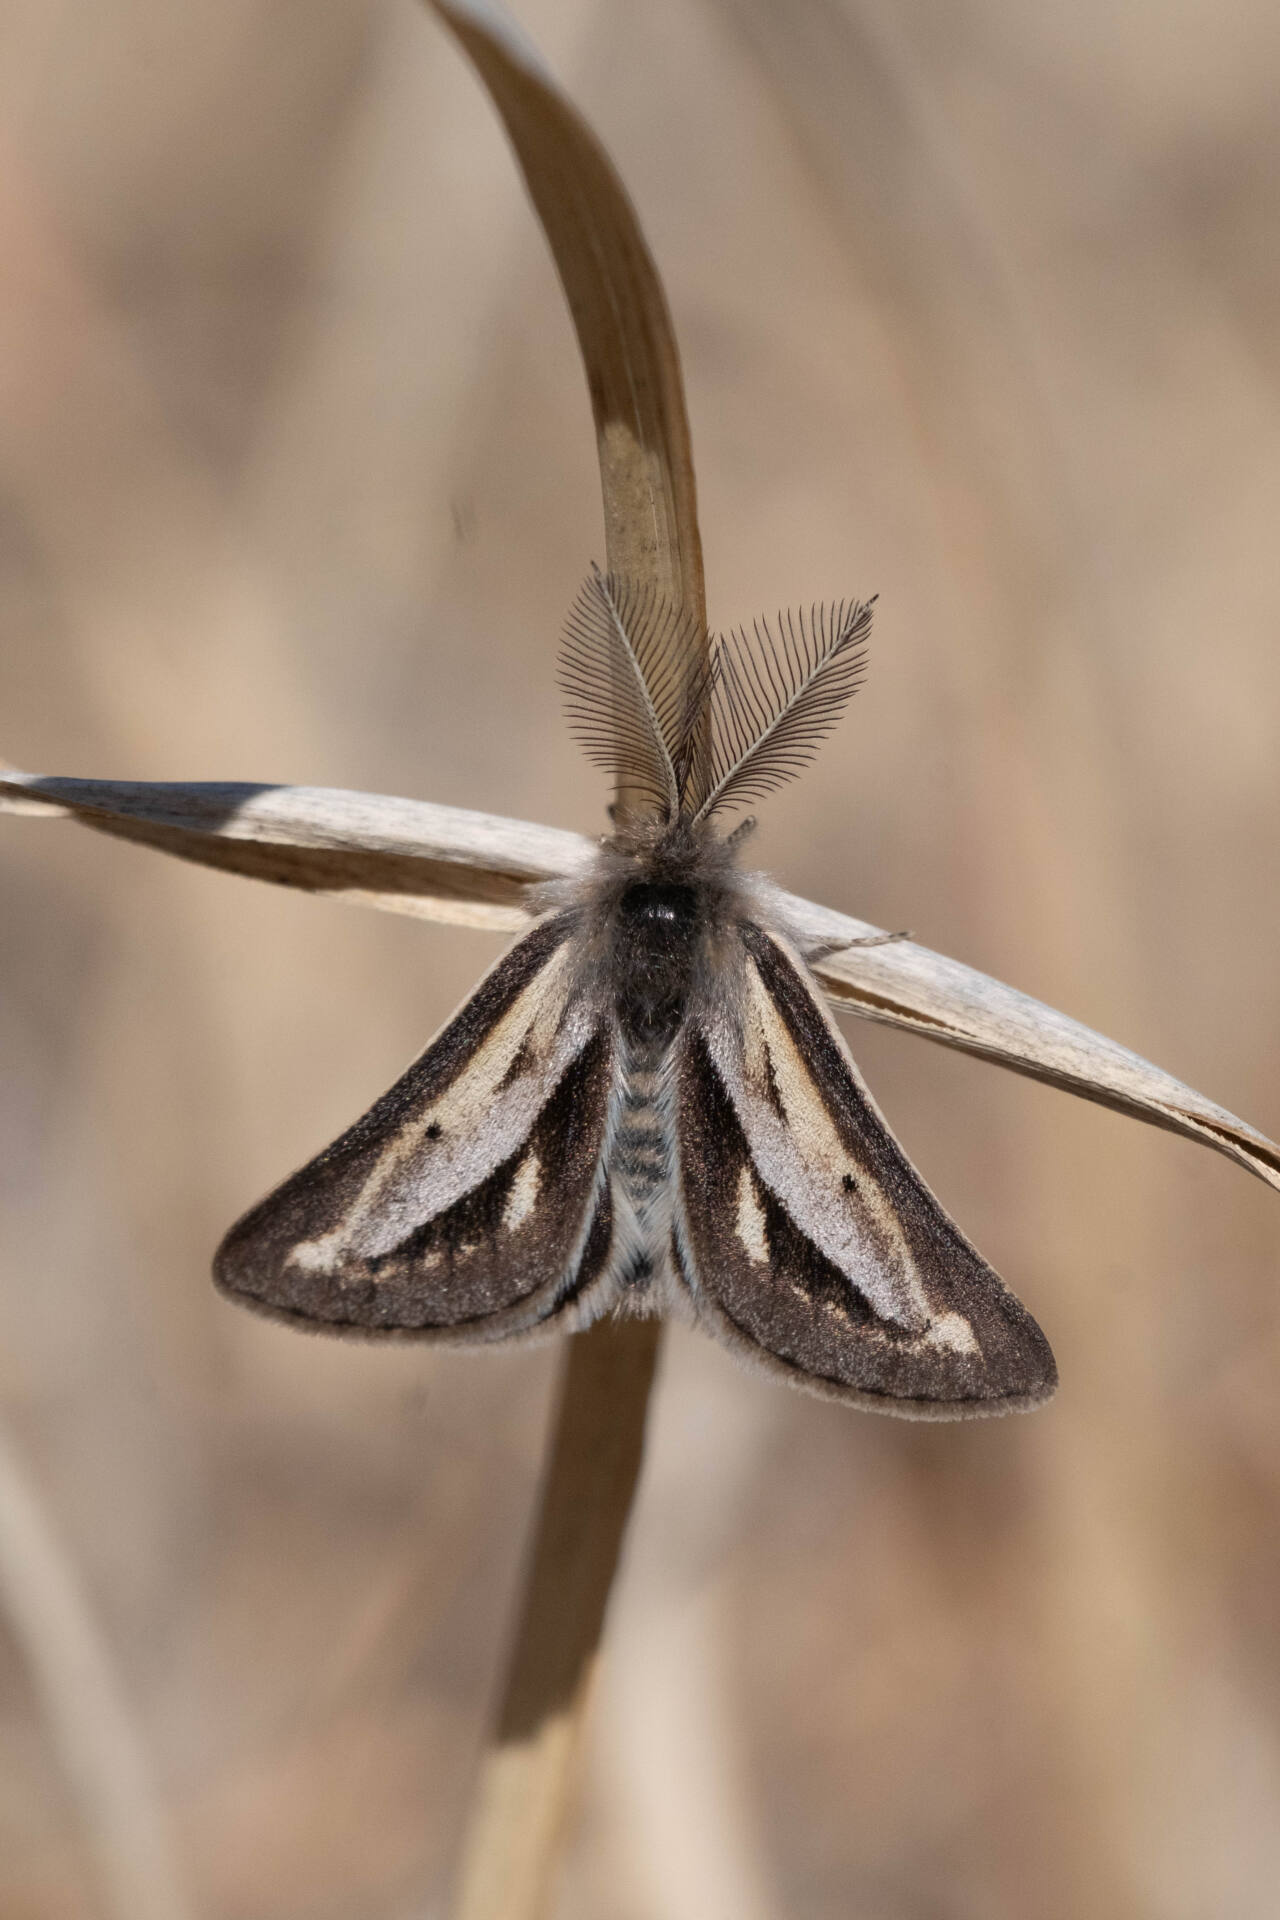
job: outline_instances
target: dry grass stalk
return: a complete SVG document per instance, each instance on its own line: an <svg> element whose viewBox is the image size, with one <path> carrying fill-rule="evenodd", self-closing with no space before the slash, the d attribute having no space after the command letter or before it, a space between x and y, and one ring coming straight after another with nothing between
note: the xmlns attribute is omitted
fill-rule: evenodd
<svg viewBox="0 0 1280 1920"><path fill-rule="evenodd" d="M565 830L402 798L321 789L213 784L107 782L43 777L9 770L0 775L0 811L47 817L69 815L101 831L142 842L200 864L439 922L518 931L531 923L523 903L530 885L574 872L590 857L592 841ZM881 934L874 925L786 893L778 901L789 922L832 950L813 966L838 1010L922 1035L1212 1146L1274 1187L1280 1187L1280 1148L1253 1127L1135 1053L1000 981L907 939L883 945L858 944Z"/></svg>
<svg viewBox="0 0 1280 1920"><path fill-rule="evenodd" d="M504 121L568 299L585 368L596 423L608 569L689 609L705 634L705 597L689 434L677 348L660 280L628 198L606 153L528 47L489 0L431 0L477 67ZM548 1904L604 1614L639 1470L649 1394L660 1340L658 1322L598 1323L570 1341L526 1589L496 1733L484 1761L462 1864L458 1920L533 1920ZM620 786L615 800L626 809L634 797Z"/></svg>
<svg viewBox="0 0 1280 1920"><path fill-rule="evenodd" d="M604 1321L569 1341L536 1531L495 1735L481 1771L455 1912L458 1920L501 1920L545 1910L576 1771L581 1726L588 1705L604 1617L642 1459L645 1417L662 1328L659 1320Z"/></svg>
<svg viewBox="0 0 1280 1920"><path fill-rule="evenodd" d="M24 1657L81 1822L105 1914L116 1920L188 1920L190 1912L145 1752L106 1643L42 1504L4 1432L0 1429L0 1609Z"/></svg>

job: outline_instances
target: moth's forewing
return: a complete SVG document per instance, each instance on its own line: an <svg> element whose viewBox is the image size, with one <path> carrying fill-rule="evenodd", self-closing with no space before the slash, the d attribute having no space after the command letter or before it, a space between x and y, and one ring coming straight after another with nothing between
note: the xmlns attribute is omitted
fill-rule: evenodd
<svg viewBox="0 0 1280 1920"><path fill-rule="evenodd" d="M737 1349L830 1396L916 1417L953 1418L1033 1407L1053 1392L1057 1373L1049 1345L1036 1323L957 1229L907 1160L867 1093L837 1029L785 942L748 925L734 995L706 1025L690 1024L680 1042L678 1077L681 1263L701 1319Z"/></svg>
<svg viewBox="0 0 1280 1920"><path fill-rule="evenodd" d="M609 1218L602 1168L614 1074L612 1030L575 993L573 916L565 914L543 921L501 960L423 1054L362 1119L231 1228L215 1259L215 1278L227 1294L259 1310L331 1330L485 1340L527 1330L560 1310L594 1279L608 1256Z"/></svg>

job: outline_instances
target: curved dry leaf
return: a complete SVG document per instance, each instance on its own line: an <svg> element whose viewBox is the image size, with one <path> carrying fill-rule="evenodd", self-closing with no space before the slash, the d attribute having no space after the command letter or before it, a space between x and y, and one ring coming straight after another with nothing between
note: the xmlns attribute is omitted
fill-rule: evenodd
<svg viewBox="0 0 1280 1920"><path fill-rule="evenodd" d="M535 49L493 0L429 0L468 54L502 117L565 290L584 362L597 429L609 569L686 606L700 623L706 613L690 442L677 347L661 282L627 193L600 142L550 76Z"/></svg>
<svg viewBox="0 0 1280 1920"><path fill-rule="evenodd" d="M520 931L529 921L523 902L529 886L574 870L591 855L593 842L573 833L432 803L332 789L245 783L137 783L43 777L5 769L0 781L0 811L49 816L70 815L97 829L211 867L413 917L494 930Z"/></svg>
<svg viewBox="0 0 1280 1920"><path fill-rule="evenodd" d="M836 1009L907 1029L1203 1142L1231 1158L1280 1190L1280 1147L1239 1119L1136 1054L1044 1004L969 967L906 940L878 945L846 945L810 963ZM779 910L808 944L875 939L879 929L790 895L777 895Z"/></svg>
<svg viewBox="0 0 1280 1920"><path fill-rule="evenodd" d="M596 843L572 832L431 803L330 789L244 784L126 783L40 777L6 770L0 781L0 811L73 815L88 825L209 866L415 917L497 930L519 931L529 923L528 889L583 869ZM857 945L883 935L872 925L778 890L775 907L806 947L839 946L811 964L837 1010L910 1030L1203 1142L1280 1189L1280 1146L1136 1054L1025 994L911 941Z"/></svg>
<svg viewBox="0 0 1280 1920"><path fill-rule="evenodd" d="M686 609L701 664L705 595L690 443L678 353L661 283L632 207L607 154L495 0L430 0L474 63L503 119L566 293L582 355L596 426L609 571ZM554 1567L552 1581L530 1580L496 1743L486 1758L466 1839L456 1920L542 1912L573 1772L571 1765L616 1556L638 1468L657 1335L638 1321L611 1333L604 1321L573 1340L532 1565ZM642 811L646 799L620 776L615 797L623 809ZM521 1726L513 1730L509 1715L519 1695ZM562 1444L571 1431L579 1436L574 1454ZM589 1464L597 1454L606 1463L603 1478ZM608 1388L621 1365L621 1390Z"/></svg>

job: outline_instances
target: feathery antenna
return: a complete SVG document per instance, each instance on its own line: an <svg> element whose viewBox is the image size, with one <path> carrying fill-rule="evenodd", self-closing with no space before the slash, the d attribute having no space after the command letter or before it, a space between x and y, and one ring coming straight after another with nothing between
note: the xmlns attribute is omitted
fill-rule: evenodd
<svg viewBox="0 0 1280 1920"><path fill-rule="evenodd" d="M776 631L765 621L756 621L750 634L742 627L720 639L715 650L711 690L712 744L708 763L692 784L686 801L695 819L703 820L723 806L757 800L792 778L806 766L835 725L865 674L874 599L864 602L841 602L777 616Z"/></svg>
<svg viewBox="0 0 1280 1920"><path fill-rule="evenodd" d="M568 617L561 653L559 678L571 730L592 762L641 792L670 819L680 812L697 730L697 719L707 699L709 672L697 618L653 591L593 568Z"/></svg>
<svg viewBox="0 0 1280 1920"><path fill-rule="evenodd" d="M593 567L570 612L561 649L559 677L571 729L591 761L642 795L662 817L705 820L722 807L758 800L800 772L813 757L865 676L868 639L875 601L835 603L778 615L775 629L765 619L718 638L709 656L696 618L650 589Z"/></svg>

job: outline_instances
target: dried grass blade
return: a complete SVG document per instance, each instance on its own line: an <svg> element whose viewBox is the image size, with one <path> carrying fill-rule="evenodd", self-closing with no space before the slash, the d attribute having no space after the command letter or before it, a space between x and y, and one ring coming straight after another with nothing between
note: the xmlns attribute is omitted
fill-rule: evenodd
<svg viewBox="0 0 1280 1920"><path fill-rule="evenodd" d="M705 665L705 598L690 441L678 353L662 286L627 193L595 136L494 0L430 0L471 58L503 119L566 293L586 372L596 427L609 570L684 610L699 654L690 671ZM460 1920L531 1920L546 1909L578 1736L609 1589L638 1472L658 1335L646 1322L632 1321L613 1328L604 1322L573 1338L552 1457L537 1526L533 1582L527 1591L499 1727L484 1764L463 1864ZM615 795L622 810L645 810L646 795L632 791L623 775Z"/></svg>
<svg viewBox="0 0 1280 1920"><path fill-rule="evenodd" d="M584 361L597 428L609 571L651 588L703 621L705 606L692 459L679 361L665 295L631 203L607 153L505 12L487 0L429 0L467 52L493 98L509 136L563 284Z"/></svg>
<svg viewBox="0 0 1280 1920"><path fill-rule="evenodd" d="M0 1428L0 1611L26 1664L61 1762L96 1870L104 1914L115 1920L191 1920L192 1912L141 1736L130 1710L108 1646L42 1503L6 1433Z"/></svg>
<svg viewBox="0 0 1280 1920"><path fill-rule="evenodd" d="M1201 1142L1226 1155L1276 1189L1280 1189L1280 1146L1145 1059L1050 1007L963 964L905 940L879 946L848 946L816 961L812 967L837 1009L921 1034ZM779 895L779 906L790 924L812 941L867 939L880 930L790 895Z"/></svg>
<svg viewBox="0 0 1280 1920"><path fill-rule="evenodd" d="M528 923L526 897L530 886L574 870L591 856L592 842L574 833L431 803L342 790L248 783L141 783L41 777L6 768L0 778L0 812L72 816L91 827L217 869L415 917L497 930L518 931Z"/></svg>
<svg viewBox="0 0 1280 1920"><path fill-rule="evenodd" d="M208 866L398 913L453 923L517 932L528 923L528 889L581 869L594 852L590 839L564 830L425 802L342 790L236 783L135 783L42 777L6 769L0 777L0 813L77 818L85 824ZM1246 1123L1126 1048L1009 986L908 940L875 947L849 945L819 960L813 969L841 1009L921 1034L1206 1143L1280 1189L1280 1148ZM778 909L807 941L858 941L879 933L872 925L781 892Z"/></svg>

